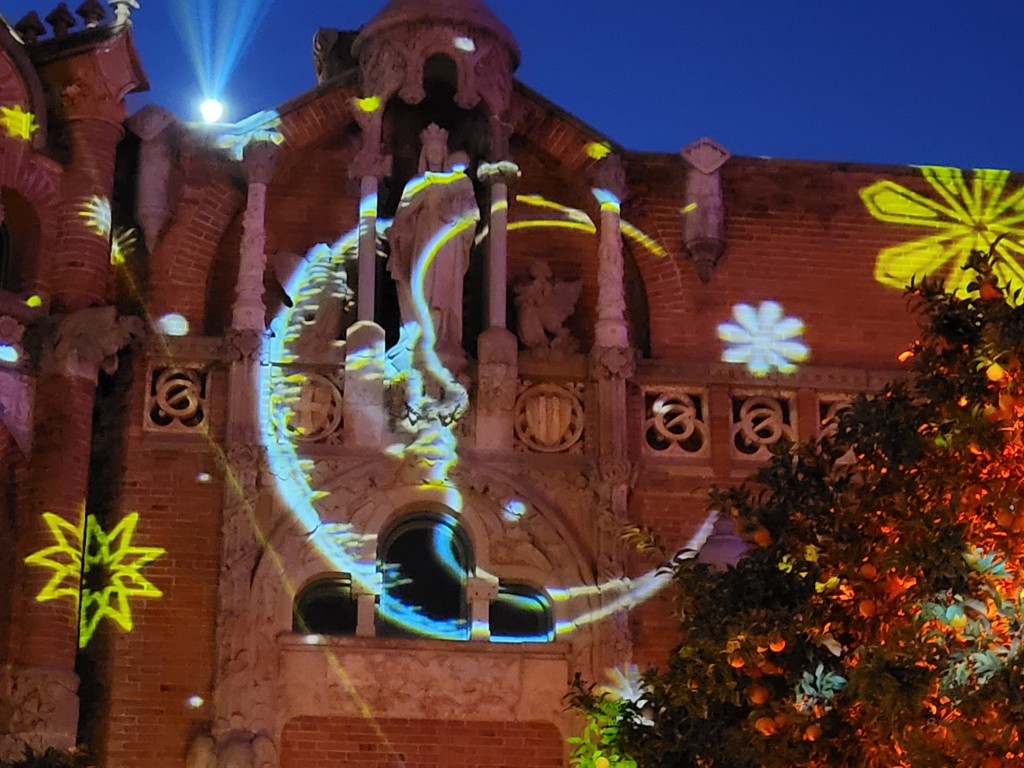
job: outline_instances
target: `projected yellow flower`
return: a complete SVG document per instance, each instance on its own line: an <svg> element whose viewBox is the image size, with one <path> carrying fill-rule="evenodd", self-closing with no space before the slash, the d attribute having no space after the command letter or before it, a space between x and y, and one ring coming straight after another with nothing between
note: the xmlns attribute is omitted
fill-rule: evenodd
<svg viewBox="0 0 1024 768"><path fill-rule="evenodd" d="M974 170L968 183L961 169L927 166L921 168L921 173L936 193L934 198L922 195L890 180L879 181L861 191L861 197L870 214L879 221L938 230L933 234L921 237L881 250L876 261L875 278L881 283L903 289L913 281L932 276L943 276L946 290L963 296L972 276L962 268L972 250L988 251L1000 236L995 248L998 261L995 267L996 274L1012 288L1024 287L1024 271L1019 260L1024 253L1024 186L1007 189L1010 173L1002 170Z"/></svg>
<svg viewBox="0 0 1024 768"><path fill-rule="evenodd" d="M42 517L57 543L25 558L26 564L53 569L53 575L35 599L40 602L69 597L77 603L81 598L79 645L84 648L91 639L100 621L107 617L129 632L133 627L129 597L160 597L163 593L141 573L141 569L166 552L162 548L133 546L132 542L139 516L135 511L125 516L108 535L90 515L85 525L84 565L82 549L83 533L81 524L75 525L52 513L44 513Z"/></svg>
<svg viewBox="0 0 1024 768"><path fill-rule="evenodd" d="M86 584L83 588L80 625L80 646L85 647L102 619L109 618L126 631L131 631L133 625L129 597L161 598L162 592L141 573L142 568L166 552L163 548L133 546L132 542L139 516L135 511L126 515L109 534L102 530L94 517L88 517L86 538L87 542L83 572Z"/></svg>
<svg viewBox="0 0 1024 768"><path fill-rule="evenodd" d="M35 120L34 114L26 111L17 104L12 107L0 107L0 125L9 136L25 140L29 140L39 127Z"/></svg>

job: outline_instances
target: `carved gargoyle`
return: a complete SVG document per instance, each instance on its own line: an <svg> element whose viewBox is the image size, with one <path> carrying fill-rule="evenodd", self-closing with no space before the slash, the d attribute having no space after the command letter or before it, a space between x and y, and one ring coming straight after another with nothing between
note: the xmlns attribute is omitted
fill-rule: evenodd
<svg viewBox="0 0 1024 768"><path fill-rule="evenodd" d="M579 342L564 325L574 311L582 289L582 281L554 281L550 268L545 261L535 260L530 267L530 279L517 284L514 288L517 313L517 333L528 354L536 360L563 361L578 350Z"/></svg>

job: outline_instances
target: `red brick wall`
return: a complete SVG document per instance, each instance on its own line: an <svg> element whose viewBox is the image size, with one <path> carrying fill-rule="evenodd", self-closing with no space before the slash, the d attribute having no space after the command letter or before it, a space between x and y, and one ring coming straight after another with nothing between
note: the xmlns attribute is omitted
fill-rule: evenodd
<svg viewBox="0 0 1024 768"><path fill-rule="evenodd" d="M552 724L539 722L525 723L472 722L452 720L365 719L300 717L289 721L283 732L281 748L281 768L340 768L345 765L363 768L524 768L562 768L564 745L558 730Z"/></svg>
<svg viewBox="0 0 1024 768"><path fill-rule="evenodd" d="M872 218L859 197L860 190L885 177L913 188L921 186L920 174L916 169L868 168L849 170L831 164L734 158L722 168L726 218L726 251L709 284L701 284L682 249L684 162L676 157L640 161L648 196L625 206L624 215L670 250L671 256L663 259L638 251L651 310L653 357L715 361L722 354L716 326L730 318L732 306L738 302L757 303L768 298L782 303L787 314L805 320L804 339L812 351L809 365L892 368L897 354L915 337L917 322L907 311L901 290L879 284L874 278L875 260L880 249L921 235L915 228L881 223Z"/></svg>
<svg viewBox="0 0 1024 768"><path fill-rule="evenodd" d="M88 649L97 667L100 696L106 711L99 721L98 741L105 765L127 768L176 768L182 764L189 740L211 719L217 583L221 545L221 512L223 488L212 442L200 434L177 436L144 431L141 427L145 386L146 362L140 354L135 369L131 401L127 405L130 421L120 514L137 511L140 517L134 539L139 546L161 547L167 552L145 567L142 573L164 594L159 598L132 598L131 607L134 628L129 633L105 621ZM207 398L211 406L211 439L220 440L225 389L223 374L211 375ZM205 702L197 708L188 704L191 696L199 696ZM211 481L203 482L200 472L210 473Z"/></svg>

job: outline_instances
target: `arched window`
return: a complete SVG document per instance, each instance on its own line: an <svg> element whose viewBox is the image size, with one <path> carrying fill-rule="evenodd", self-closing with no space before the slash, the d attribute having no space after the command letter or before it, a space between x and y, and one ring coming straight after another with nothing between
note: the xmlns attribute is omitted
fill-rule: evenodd
<svg viewBox="0 0 1024 768"><path fill-rule="evenodd" d="M20 270L9 227L4 221L0 226L0 289L15 292L20 291Z"/></svg>
<svg viewBox="0 0 1024 768"><path fill-rule="evenodd" d="M319 578L306 585L296 596L293 608L293 632L303 634L352 635L356 632L357 606L352 593L351 578L346 574L334 574L326 577Z"/></svg>
<svg viewBox="0 0 1024 768"><path fill-rule="evenodd" d="M498 597L490 604L489 621L492 642L547 642L553 638L553 626L550 602L540 591L526 585L500 583Z"/></svg>
<svg viewBox="0 0 1024 768"><path fill-rule="evenodd" d="M472 549L467 535L454 519L446 515L424 513L405 518L380 541L379 560L383 582L377 617L377 634L381 636L414 636L458 640L468 640L470 626L466 590L467 579L474 568Z"/></svg>

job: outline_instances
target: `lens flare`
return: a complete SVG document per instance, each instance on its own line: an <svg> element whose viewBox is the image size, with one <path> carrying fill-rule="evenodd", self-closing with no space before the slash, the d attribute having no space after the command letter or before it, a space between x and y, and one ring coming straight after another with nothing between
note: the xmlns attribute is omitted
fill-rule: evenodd
<svg viewBox="0 0 1024 768"><path fill-rule="evenodd" d="M216 123L220 121L224 113L224 108L221 102L212 98L208 98L201 103L199 109L205 123Z"/></svg>

